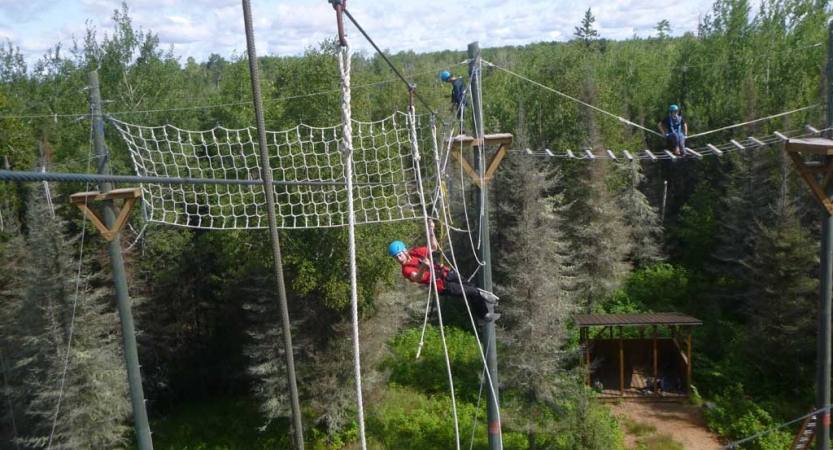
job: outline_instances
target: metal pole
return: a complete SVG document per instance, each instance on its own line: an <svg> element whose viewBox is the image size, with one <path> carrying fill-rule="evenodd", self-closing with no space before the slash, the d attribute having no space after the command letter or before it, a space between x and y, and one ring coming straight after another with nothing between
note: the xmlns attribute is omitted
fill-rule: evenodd
<svg viewBox="0 0 833 450"><path fill-rule="evenodd" d="M119 236L117 235L109 244L109 254L111 262L111 269L116 291L118 312L119 312L130 394L134 418L134 423L139 450L152 450L153 446L144 398L135 332L127 283ZM101 98L97 71L91 71L88 76L95 154L98 174L109 174L109 155L104 144ZM104 200L102 204L104 225L110 229L115 222L117 214L113 200ZM112 190L111 182L102 182L99 187L101 194Z"/></svg>
<svg viewBox="0 0 833 450"><path fill-rule="evenodd" d="M494 321L489 321L481 328L481 338L483 346L486 350L486 359L492 387L487 392L488 441L490 450L501 450L501 426L499 416L499 398L495 325ZM481 259L484 263L481 273L482 288L491 292L493 288L492 281L490 247L490 230L488 200L488 189L489 183L484 180L477 203L477 210L483 213L480 217L481 247L480 246ZM482 109L479 86L481 74L480 69L480 50L478 42L468 44L469 71L471 78L471 84L473 104L471 109L474 123L475 137L482 140L484 136ZM483 158L480 157L481 151L485 151L481 143L480 149L475 150L475 159L478 172L482 178L485 174L486 168L485 153Z"/></svg>
<svg viewBox="0 0 833 450"><path fill-rule="evenodd" d="M833 294L833 276L831 272L833 261L833 219L826 209L822 207L821 218L822 223L821 246L820 281L821 293L818 320L818 356L817 379L817 404L819 408L830 406L831 378L831 298ZM828 129L833 123L833 90L830 85L833 81L833 20L829 25L828 48L828 59L826 69L827 112L826 122ZM817 420L820 425L817 431L816 440L818 450L830 450L830 410L825 410ZM833 188L828 186L824 188L828 197L833 196ZM831 164L829 155L824 162ZM829 129L826 136L830 137Z"/></svg>
<svg viewBox="0 0 833 450"><path fill-rule="evenodd" d="M267 146L263 108L255 43L253 33L253 24L251 10L251 4L249 0L242 0L253 97L254 109L256 120L261 166L261 178L263 182L269 221L269 228L271 237L274 263L274 274L278 291L278 304L282 321L281 325L283 334L288 379L296 445L298 450L304 450L304 442L299 399L296 379L292 341L288 309L282 266L282 259L276 219L275 197L272 185L273 178Z"/></svg>

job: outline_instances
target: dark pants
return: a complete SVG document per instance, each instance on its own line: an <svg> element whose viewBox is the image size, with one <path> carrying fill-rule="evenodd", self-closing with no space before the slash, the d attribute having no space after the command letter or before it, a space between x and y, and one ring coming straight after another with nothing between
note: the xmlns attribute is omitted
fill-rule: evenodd
<svg viewBox="0 0 833 450"><path fill-rule="evenodd" d="M489 311L485 300L482 296L479 289L465 280L462 280L462 288L460 282L461 280L455 271L449 270L448 274L445 276L443 285L444 287L442 294L457 297L463 297L464 292L467 298L479 317L483 317Z"/></svg>

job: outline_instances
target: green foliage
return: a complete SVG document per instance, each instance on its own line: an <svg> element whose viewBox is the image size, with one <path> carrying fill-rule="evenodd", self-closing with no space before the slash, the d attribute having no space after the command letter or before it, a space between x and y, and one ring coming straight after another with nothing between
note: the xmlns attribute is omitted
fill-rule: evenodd
<svg viewBox="0 0 833 450"><path fill-rule="evenodd" d="M382 368L391 372L390 381L395 384L407 387L426 394L437 394L449 391L448 374L440 331L439 327L429 326L425 332L424 345L419 359L415 359L419 344L421 329L415 328L406 330L390 342L392 356L383 362ZM480 381L479 377L482 372L482 361L474 335L452 327L445 327L445 336L457 397L462 400L475 402L478 396Z"/></svg>
<svg viewBox="0 0 833 450"><path fill-rule="evenodd" d="M683 267L677 266L667 263L658 263L633 272L625 283L623 290L628 299L644 307L646 311L668 312L676 310L681 311L687 310L693 294L690 290L688 271Z"/></svg>
<svg viewBox="0 0 833 450"><path fill-rule="evenodd" d="M723 393L714 397L715 407L705 409L705 416L710 429L729 441L736 441L774 427L779 423L768 413L758 405L747 398L741 385L734 384L726 387ZM744 445L753 450L772 450L788 448L793 440L788 430L776 430L750 442Z"/></svg>
<svg viewBox="0 0 833 450"><path fill-rule="evenodd" d="M264 421L258 410L257 404L248 398L227 398L221 397L202 402L193 403L167 411L163 415L152 420L151 425L153 432L154 447L164 450L220 450L243 449L262 450L278 448L288 448L292 446L289 437L287 421L276 420L263 427Z"/></svg>

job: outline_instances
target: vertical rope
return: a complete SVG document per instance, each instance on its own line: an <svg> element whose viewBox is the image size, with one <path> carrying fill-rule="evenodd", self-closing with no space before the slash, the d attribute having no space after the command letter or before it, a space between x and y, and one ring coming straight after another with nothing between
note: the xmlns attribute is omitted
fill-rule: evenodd
<svg viewBox="0 0 833 450"><path fill-rule="evenodd" d="M353 188L353 161L350 74L351 57L349 47L343 45L338 55L339 70L341 78L342 96L342 119L343 125L342 148L345 159L345 172L347 196L348 230L350 269L353 350L354 354L354 373L357 395L359 434L362 450L366 450L366 443L362 391L358 317L357 280L355 234L355 226Z"/></svg>
<svg viewBox="0 0 833 450"><path fill-rule="evenodd" d="M439 294L436 283L436 276L434 268L433 253L430 249L431 247L431 232L428 225L428 216L419 162L421 158L419 152L416 131L416 114L412 99L409 106L410 136L413 147L413 156L418 184L418 188L425 226L426 241L429 245L429 250L428 254L431 284L435 294L440 330L450 387L454 424L456 449L460 450L460 441L458 417L456 405L456 397L444 329L441 310Z"/></svg>

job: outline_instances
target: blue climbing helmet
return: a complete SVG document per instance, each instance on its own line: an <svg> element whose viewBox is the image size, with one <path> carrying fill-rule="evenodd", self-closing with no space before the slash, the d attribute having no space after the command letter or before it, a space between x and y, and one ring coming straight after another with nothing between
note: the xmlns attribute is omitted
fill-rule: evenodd
<svg viewBox="0 0 833 450"><path fill-rule="evenodd" d="M669 106L669 111L678 111L679 109L679 107L677 105L673 104Z"/></svg>
<svg viewBox="0 0 833 450"><path fill-rule="evenodd" d="M441 78L442 82L445 82L449 80L447 79L450 79L452 75L451 74L449 71L442 71L440 78Z"/></svg>
<svg viewBox="0 0 833 450"><path fill-rule="evenodd" d="M389 245L388 250L388 252L391 257L394 257L400 253L406 250L406 247L404 243L400 241L394 241Z"/></svg>

